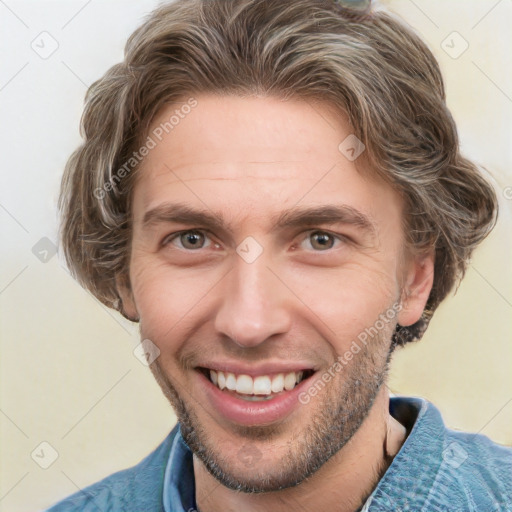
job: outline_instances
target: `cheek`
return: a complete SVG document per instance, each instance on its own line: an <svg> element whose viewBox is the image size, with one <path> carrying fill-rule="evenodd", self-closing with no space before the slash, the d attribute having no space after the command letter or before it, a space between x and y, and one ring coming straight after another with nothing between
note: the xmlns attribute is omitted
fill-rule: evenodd
<svg viewBox="0 0 512 512"><path fill-rule="evenodd" d="M299 279L290 273L288 279L290 283L294 283L290 288L295 291L296 295L312 312L311 319L321 330L326 339L331 340L337 351L343 350L362 332L373 325L382 313L389 311L390 316L395 317L396 313L392 306L399 298L399 289L397 280L390 266L389 271L363 264L351 264L337 269L311 269L307 272L302 272Z"/></svg>
<svg viewBox="0 0 512 512"><path fill-rule="evenodd" d="M190 280L185 284L178 273L172 273L163 265L145 264L144 260L140 260L132 268L131 278L133 295L140 318L141 334L146 338L150 339L159 346L174 338L181 321L192 308L198 299L194 291L194 287Z"/></svg>
<svg viewBox="0 0 512 512"><path fill-rule="evenodd" d="M216 293L215 286L223 274L213 268L200 270L196 268L182 269L171 268L167 263L157 261L154 257L142 257L132 261L131 276L133 295L140 320L141 335L155 343L163 353L166 351L170 353L177 351L190 336L193 331L212 315L208 308Z"/></svg>

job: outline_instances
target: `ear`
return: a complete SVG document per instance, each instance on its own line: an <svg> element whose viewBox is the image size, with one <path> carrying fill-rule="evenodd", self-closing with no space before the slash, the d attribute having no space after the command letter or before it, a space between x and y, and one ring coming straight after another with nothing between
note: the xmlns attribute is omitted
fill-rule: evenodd
<svg viewBox="0 0 512 512"><path fill-rule="evenodd" d="M128 276L116 276L116 288L119 295L121 299L121 306L120 311L123 316L131 321L135 322L139 321L139 316L129 281Z"/></svg>
<svg viewBox="0 0 512 512"><path fill-rule="evenodd" d="M425 307L433 285L434 273L434 266L435 254L433 250L427 254L423 253L414 257L410 257L406 265L405 278L402 293L402 308L397 317L399 325L406 327L414 324L420 319Z"/></svg>

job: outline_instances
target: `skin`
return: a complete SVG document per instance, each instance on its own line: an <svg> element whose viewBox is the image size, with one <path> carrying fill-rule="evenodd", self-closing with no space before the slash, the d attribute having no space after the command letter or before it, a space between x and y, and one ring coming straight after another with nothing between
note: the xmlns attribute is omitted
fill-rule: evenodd
<svg viewBox="0 0 512 512"><path fill-rule="evenodd" d="M253 511L315 510L319 508L355 511L371 492L405 439L405 428L388 414L389 398L385 384L392 332L397 322L407 327L419 320L433 284L433 255L409 255L404 247L402 202L398 194L364 167L364 153L352 163L337 148L351 132L346 119L327 104L274 98L198 95L198 106L153 148L142 164L134 190L132 206L133 232L129 273L130 289L119 287L126 315L139 319L142 338L153 341L161 351L151 370L176 411L186 441L193 450L197 503L201 512L236 510ZM288 417L268 425L242 426L228 420L211 406L198 383L197 365L207 365L208 360L231 359L243 362L272 361L309 361L321 376L364 330L395 304L401 304L399 313L306 405L297 406ZM278 230L271 218L289 208L345 204L363 214L373 225L372 232L348 223L318 224ZM144 215L164 203L179 203L212 213L230 228L193 235L172 237L178 232L206 227L161 220L144 225ZM250 264L237 254L236 247L250 235L262 247L262 254ZM153 122L153 128L169 118L177 105L166 107ZM239 453L248 447L260 455L249 466ZM321 245L312 233L320 231L325 234Z"/></svg>

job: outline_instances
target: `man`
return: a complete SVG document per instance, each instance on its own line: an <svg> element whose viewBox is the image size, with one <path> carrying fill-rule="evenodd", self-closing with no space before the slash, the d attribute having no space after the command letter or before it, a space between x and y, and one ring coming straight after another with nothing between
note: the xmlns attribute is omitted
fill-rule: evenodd
<svg viewBox="0 0 512 512"><path fill-rule="evenodd" d="M326 0L181 0L158 8L128 40L125 58L89 89L83 121L85 141L68 162L61 195L63 247L72 273L99 299L140 325L141 339L156 378L176 412L179 423L161 445L135 468L117 473L56 505L51 511L78 510L188 511L387 510L512 510L512 451L480 436L446 430L437 408L422 399L390 398L385 383L393 348L421 338L434 311L463 274L471 252L495 225L496 195L473 164L459 154L456 128L446 106L442 79L435 59L419 38L392 16L354 1L349 6Z"/></svg>

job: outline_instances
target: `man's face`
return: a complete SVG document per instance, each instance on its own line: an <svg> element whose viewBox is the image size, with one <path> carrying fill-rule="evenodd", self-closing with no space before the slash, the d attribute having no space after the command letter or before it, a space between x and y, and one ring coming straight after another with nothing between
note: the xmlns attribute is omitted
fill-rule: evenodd
<svg viewBox="0 0 512 512"><path fill-rule="evenodd" d="M130 265L131 295L124 301L126 309L139 316L142 337L155 343L161 352L151 368L175 409L186 441L211 472L228 487L255 491L276 490L302 481L347 443L365 419L385 377L391 335L397 319L376 323L400 301L403 266L402 202L389 186L361 170L337 148L352 132L342 117L328 105L295 100L286 102L273 98L246 98L200 95L196 107L160 140L144 161L132 196L133 234ZM359 349L306 404L303 395L356 341ZM180 105L173 105L160 113L151 130L166 122ZM359 335L374 326L365 345L358 340ZM218 386L226 378L228 387L238 386L239 393Z"/></svg>

